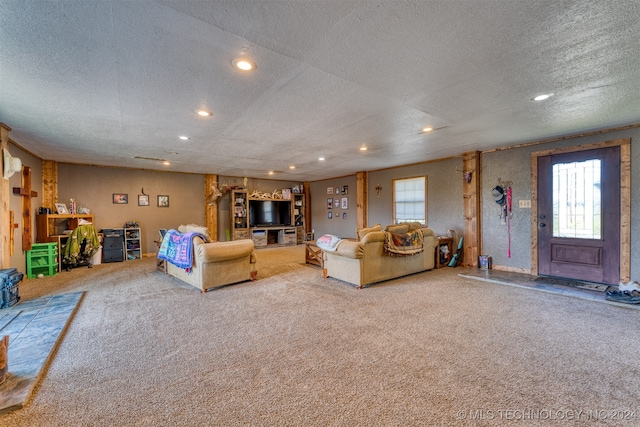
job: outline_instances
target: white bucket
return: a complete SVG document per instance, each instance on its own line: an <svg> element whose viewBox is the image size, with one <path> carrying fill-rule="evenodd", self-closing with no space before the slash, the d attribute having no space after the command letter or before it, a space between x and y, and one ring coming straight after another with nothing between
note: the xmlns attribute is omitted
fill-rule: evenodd
<svg viewBox="0 0 640 427"><path fill-rule="evenodd" d="M92 265L98 265L102 263L102 246L100 246L98 250L93 256L91 262Z"/></svg>

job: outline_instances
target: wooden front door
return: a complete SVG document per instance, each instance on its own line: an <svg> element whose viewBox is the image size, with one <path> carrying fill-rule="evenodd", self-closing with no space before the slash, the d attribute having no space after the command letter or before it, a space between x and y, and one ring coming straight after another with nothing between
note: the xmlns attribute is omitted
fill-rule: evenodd
<svg viewBox="0 0 640 427"><path fill-rule="evenodd" d="M617 285L620 279L620 146L538 157L538 274L543 275Z"/></svg>

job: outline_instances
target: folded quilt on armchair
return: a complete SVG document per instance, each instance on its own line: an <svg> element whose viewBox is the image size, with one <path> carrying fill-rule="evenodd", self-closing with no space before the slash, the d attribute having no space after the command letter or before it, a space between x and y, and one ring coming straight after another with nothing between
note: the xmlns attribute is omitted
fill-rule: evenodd
<svg viewBox="0 0 640 427"><path fill-rule="evenodd" d="M194 232L181 233L173 229L167 231L164 237L158 253L157 258L171 263L180 268L186 269L184 271L190 272L193 260L193 245L192 240L195 235L206 241L206 236L200 233Z"/></svg>

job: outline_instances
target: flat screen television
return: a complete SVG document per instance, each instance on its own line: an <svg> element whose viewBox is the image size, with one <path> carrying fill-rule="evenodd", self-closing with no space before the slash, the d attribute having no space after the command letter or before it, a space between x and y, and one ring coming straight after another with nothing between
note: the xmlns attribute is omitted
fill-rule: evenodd
<svg viewBox="0 0 640 427"><path fill-rule="evenodd" d="M249 200L249 212L250 226L253 227L278 226L286 226L291 225L291 201L287 200Z"/></svg>

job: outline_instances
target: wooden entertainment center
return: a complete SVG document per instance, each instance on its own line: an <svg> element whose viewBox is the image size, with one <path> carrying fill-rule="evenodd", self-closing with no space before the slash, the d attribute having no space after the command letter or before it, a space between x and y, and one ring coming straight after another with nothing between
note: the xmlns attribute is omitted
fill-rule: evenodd
<svg viewBox="0 0 640 427"><path fill-rule="evenodd" d="M229 235L230 240L249 239L253 240L256 248L263 248L273 245L295 245L304 242L306 233L305 227L306 221L306 215L305 208L306 204L305 193L290 193L287 198L257 198L249 196L248 190L242 189L235 189L230 191L230 203L231 227ZM265 205L264 210L261 205Z"/></svg>

